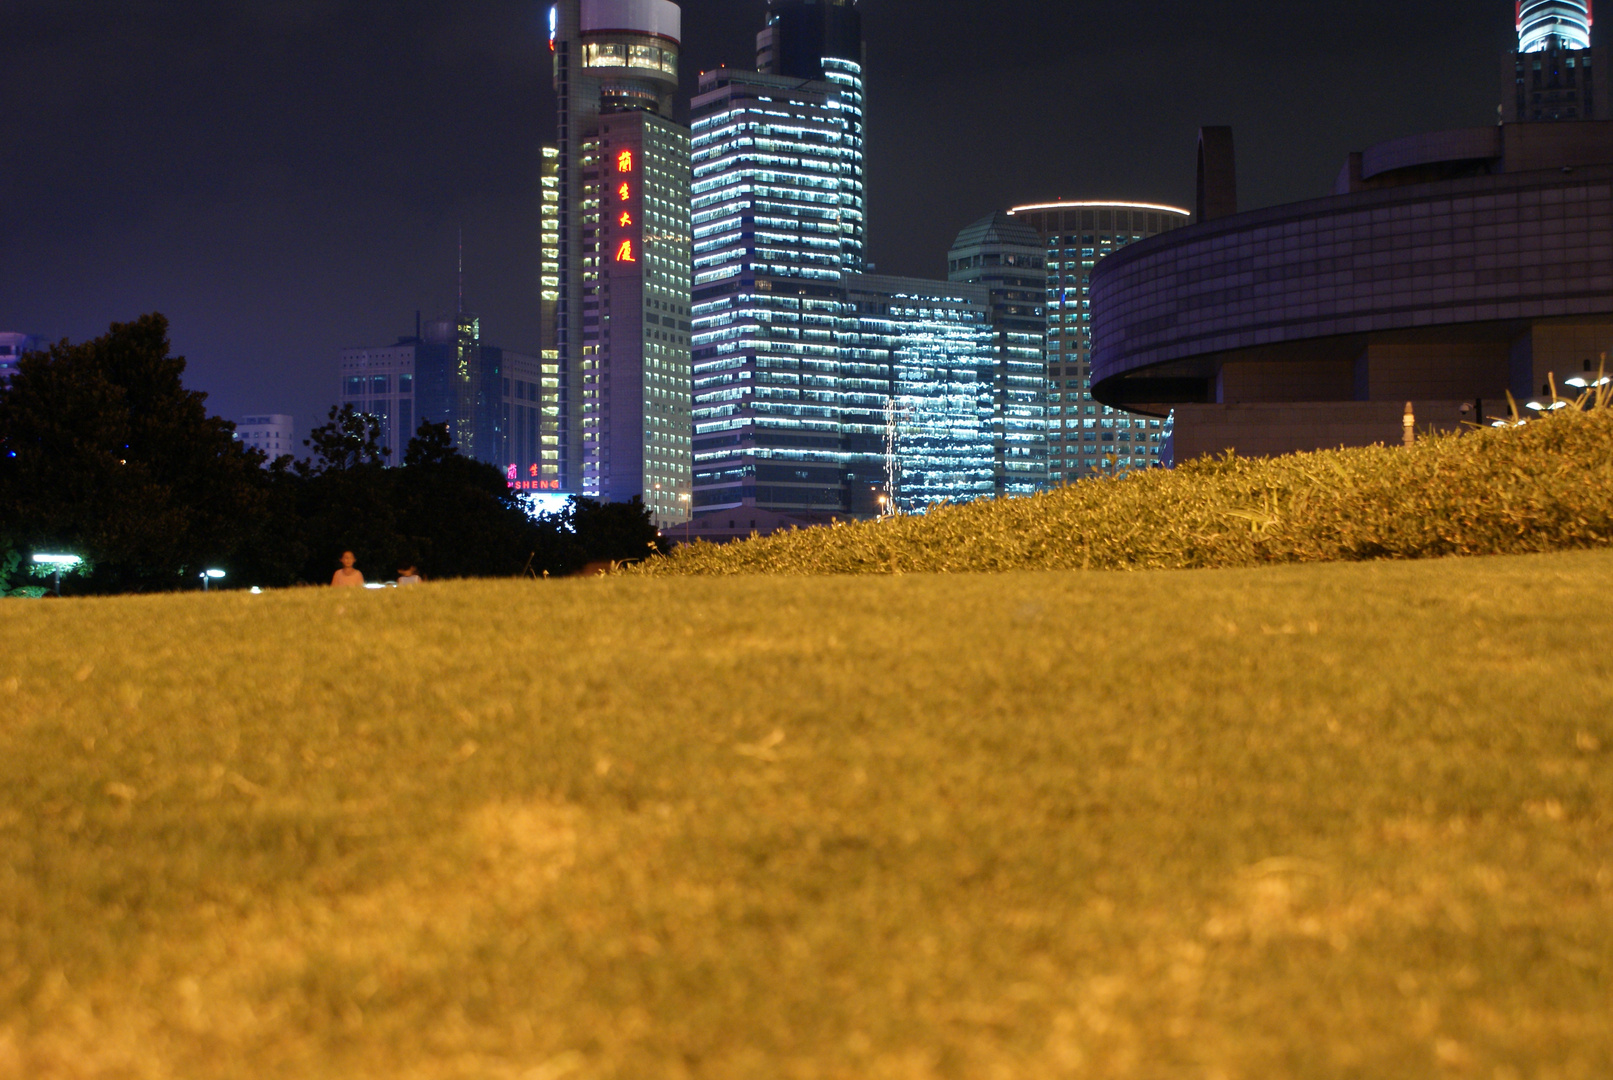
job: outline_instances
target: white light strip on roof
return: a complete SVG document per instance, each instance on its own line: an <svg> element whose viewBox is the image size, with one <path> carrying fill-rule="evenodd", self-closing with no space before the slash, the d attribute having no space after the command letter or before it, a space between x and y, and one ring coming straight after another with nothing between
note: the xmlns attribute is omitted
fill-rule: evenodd
<svg viewBox="0 0 1613 1080"><path fill-rule="evenodd" d="M1059 203L1037 204L1015 207L1007 211L1009 215L1032 211L1077 208L1108 208L1152 210L1175 213L1191 217L1191 212L1181 208L1166 205L1120 202L1057 202Z"/></svg>

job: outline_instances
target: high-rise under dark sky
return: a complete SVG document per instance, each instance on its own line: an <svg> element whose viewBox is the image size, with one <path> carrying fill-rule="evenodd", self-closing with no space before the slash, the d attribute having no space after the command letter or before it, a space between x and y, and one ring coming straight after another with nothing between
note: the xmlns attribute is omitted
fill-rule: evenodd
<svg viewBox="0 0 1613 1080"><path fill-rule="evenodd" d="M767 25L758 35L758 71L804 79L822 80L825 76L824 59L832 58L861 64L865 62L862 15L856 0L772 0L769 6Z"/></svg>

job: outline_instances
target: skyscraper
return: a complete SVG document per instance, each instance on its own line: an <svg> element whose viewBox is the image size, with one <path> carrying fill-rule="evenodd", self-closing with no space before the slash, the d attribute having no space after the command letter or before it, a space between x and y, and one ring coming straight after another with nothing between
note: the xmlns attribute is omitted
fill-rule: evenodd
<svg viewBox="0 0 1613 1080"><path fill-rule="evenodd" d="M883 374L884 444L882 459L852 458L845 463L853 482L887 496L901 512L916 512L938 502L961 502L994 496L993 419L993 359L990 292L983 286L877 275L848 274L840 344L844 361Z"/></svg>
<svg viewBox="0 0 1613 1080"><path fill-rule="evenodd" d="M828 515L846 510L844 457L848 449L877 462L883 449L883 415L889 372L869 371L843 386L838 334L845 274L861 266L861 233L846 225L861 199L860 159L841 88L827 82L721 68L703 74L693 106L694 350L695 510L752 505L791 514ZM861 420L847 447L841 425L848 408Z"/></svg>
<svg viewBox="0 0 1613 1080"><path fill-rule="evenodd" d="M846 121L845 156L851 168L842 179L840 191L840 221L850 259L846 265L860 270L866 248L866 199L864 187L864 98L863 77L866 55L858 0L770 0L767 24L757 37L757 68L758 72L829 83L837 88L841 112Z"/></svg>
<svg viewBox="0 0 1613 1080"><path fill-rule="evenodd" d="M1516 7L1518 50L1506 59L1505 77L1509 90L1505 99L1505 119L1515 122L1613 119L1605 48L1593 48L1591 40L1592 18L1591 0L1518 0Z"/></svg>
<svg viewBox="0 0 1613 1080"><path fill-rule="evenodd" d="M1028 495L1042 489L1047 484L1047 275L1044 242L1035 229L1005 213L997 211L961 230L948 257L949 280L983 285L988 291L991 333L992 422L994 493L999 496Z"/></svg>
<svg viewBox="0 0 1613 1080"><path fill-rule="evenodd" d="M1008 214L1036 231L1043 241L1047 269L1048 482L1056 484L1119 468L1143 468L1161 464L1160 449L1169 435L1165 420L1137 416L1094 402L1091 395L1091 343L1089 291L1092 269L1100 258L1135 241L1188 224L1191 218L1186 209L1130 202L1062 202L1015 207Z"/></svg>
<svg viewBox="0 0 1613 1080"><path fill-rule="evenodd" d="M658 524L670 525L687 517L692 476L690 425L690 309L689 134L670 118L678 76L681 11L668 0L562 0L550 15L560 119L555 154L557 246L551 260L560 282L554 312L556 360L570 413L562 439L569 489L612 502L642 495Z"/></svg>

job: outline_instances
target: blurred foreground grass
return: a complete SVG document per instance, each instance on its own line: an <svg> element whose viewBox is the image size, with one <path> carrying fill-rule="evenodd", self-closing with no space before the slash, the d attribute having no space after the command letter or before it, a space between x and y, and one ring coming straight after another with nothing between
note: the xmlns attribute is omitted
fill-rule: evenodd
<svg viewBox="0 0 1613 1080"><path fill-rule="evenodd" d="M1613 553L1175 573L1064 573L792 579L762 577L449 584L377 593L323 591L0 603L0 1077L558 1080L849 1080L1364 1077L1603 1078L1613 1074L1613 677L1605 660Z"/></svg>

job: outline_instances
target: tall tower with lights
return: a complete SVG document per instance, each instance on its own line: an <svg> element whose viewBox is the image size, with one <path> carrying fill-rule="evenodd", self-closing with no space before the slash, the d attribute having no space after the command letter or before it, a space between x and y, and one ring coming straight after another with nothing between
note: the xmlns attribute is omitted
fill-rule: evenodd
<svg viewBox="0 0 1613 1080"><path fill-rule="evenodd" d="M553 345L569 411L562 436L565 479L568 490L612 502L642 496L657 523L666 527L686 519L692 492L690 389L691 252L689 131L671 119L680 59L681 10L669 0L563 0L552 10L550 27L560 119L552 172L557 186L555 248L544 260L556 268Z"/></svg>
<svg viewBox="0 0 1613 1080"><path fill-rule="evenodd" d="M861 269L866 249L866 199L864 187L864 72L866 57L859 0L770 0L766 27L757 35L757 70L762 73L827 83L836 88L840 112L847 124L846 146L848 167L840 193L840 221L848 268Z"/></svg>
<svg viewBox="0 0 1613 1080"><path fill-rule="evenodd" d="M1606 48L1593 47L1591 36L1593 21L1592 0L1516 0L1518 51L1507 58L1505 75L1508 89L1503 106L1505 118L1513 122L1595 120L1613 119Z"/></svg>

